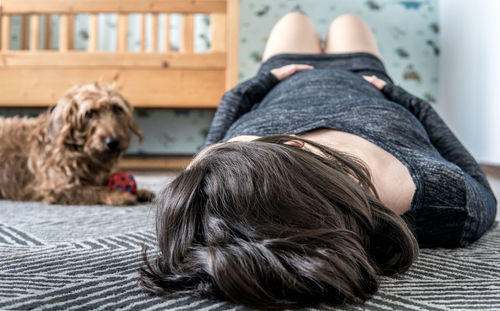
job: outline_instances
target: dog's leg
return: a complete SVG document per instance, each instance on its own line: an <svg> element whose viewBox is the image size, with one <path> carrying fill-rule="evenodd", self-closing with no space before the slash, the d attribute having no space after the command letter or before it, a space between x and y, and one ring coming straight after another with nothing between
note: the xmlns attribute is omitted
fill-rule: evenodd
<svg viewBox="0 0 500 311"><path fill-rule="evenodd" d="M127 192L123 192L102 187L92 186L78 186L69 188L57 190L49 189L41 192L42 199L45 203L54 204L92 205L102 204L109 205L134 205L138 200L137 196Z"/></svg>
<svg viewBox="0 0 500 311"><path fill-rule="evenodd" d="M138 189L137 192L136 197L137 195L137 201L140 202L150 202L154 200L155 196L156 195L152 192L148 190L142 189Z"/></svg>

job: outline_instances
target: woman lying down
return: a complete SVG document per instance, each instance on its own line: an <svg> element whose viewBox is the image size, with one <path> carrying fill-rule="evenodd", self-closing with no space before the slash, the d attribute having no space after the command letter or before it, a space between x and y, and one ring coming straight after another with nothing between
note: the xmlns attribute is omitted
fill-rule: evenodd
<svg viewBox="0 0 500 311"><path fill-rule="evenodd" d="M146 266L140 269L140 284L146 291L162 296L189 295L222 298L250 307L271 309L307 306L325 302L331 304L362 303L378 290L378 275L393 275L407 271L417 257L419 247L455 247L466 246L481 237L495 220L496 200L480 167L428 103L395 86L385 71L374 36L364 22L351 15L343 15L332 22L324 50L311 22L302 14L292 13L282 18L271 32L264 54L264 61L258 74L225 94L216 113L203 149L183 172L163 191L158 202L157 233L159 251L155 258L144 257Z"/></svg>

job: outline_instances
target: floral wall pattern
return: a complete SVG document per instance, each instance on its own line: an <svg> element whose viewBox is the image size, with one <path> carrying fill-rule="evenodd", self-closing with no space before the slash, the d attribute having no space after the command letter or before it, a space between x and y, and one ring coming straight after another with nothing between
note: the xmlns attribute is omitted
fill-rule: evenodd
<svg viewBox="0 0 500 311"><path fill-rule="evenodd" d="M337 16L348 13L357 15L369 25L375 34L387 71L394 81L416 95L424 98L437 105L439 54L439 28L437 6L438 0L418 0L412 1L380 0L240 0L240 23L239 76L241 81L251 77L257 72L268 35L276 21L285 14L292 11L298 11L304 13L313 21L320 36L324 39L330 22ZM141 109L136 112L136 120L145 133L145 139L141 145L134 139L128 153L133 154L192 154L198 151L207 132L214 114L214 110L189 110ZM114 50L116 46L116 14L101 14L99 18L99 50ZM201 53L208 51L210 46L209 16L199 14L195 18L195 51ZM75 18L75 49L86 49L88 37L88 15L82 14ZM139 35L138 30L139 17L132 14L129 18L128 47L131 52L139 49ZM180 18L174 15L170 19L171 39L170 46L173 51L178 47ZM20 37L21 18L13 18L12 23L11 46L15 49L21 48ZM0 115L10 116L16 114L36 115L40 110L1 109ZM160 14L159 21L159 38L165 38L162 34L165 18ZM51 48L57 48L57 31L51 37ZM52 29L57 29L58 20L57 16L51 16ZM164 50L165 42L160 39L159 46L160 51ZM146 36L146 48L150 49L150 39ZM40 44L43 49L44 35L42 31ZM146 25L150 28L150 17L146 17Z"/></svg>

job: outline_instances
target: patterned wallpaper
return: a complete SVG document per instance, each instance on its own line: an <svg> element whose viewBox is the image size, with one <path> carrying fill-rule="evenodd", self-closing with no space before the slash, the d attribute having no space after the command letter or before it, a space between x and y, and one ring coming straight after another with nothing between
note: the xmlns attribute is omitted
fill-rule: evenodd
<svg viewBox="0 0 500 311"><path fill-rule="evenodd" d="M258 69L268 34L277 20L286 13L296 11L304 13L313 21L320 36L324 39L330 22L337 16L348 13L357 15L369 25L375 34L387 71L394 81L416 95L436 104L438 89L439 46L438 37L439 30L437 6L437 0L422 0L408 1L386 0L240 0L240 35L239 76L241 81L253 76ZM141 146L134 140L128 153L161 154L193 154L199 149L208 130L214 111L208 110L179 110L141 109L136 112L136 120L145 133L145 140ZM106 14L99 17L99 24L104 26L99 41L99 50L113 50L117 44L113 38L116 31L116 15ZM200 14L196 19L195 50L201 53L209 49L209 17ZM75 24L75 49L85 49L88 37L88 16L82 15L77 17ZM129 19L129 50L135 50L138 46L138 33L134 32L134 23L138 23L138 17L131 15ZM174 16L171 20L171 46L174 50L178 44L178 18ZM19 46L15 30L17 21L13 20L12 47ZM1 115L11 115L19 112L14 109L0 111ZM164 19L160 15L159 22L160 39ZM53 36L52 49L57 43L57 37ZM160 42L160 51L164 48L165 42ZM28 114L36 114L38 111L24 111ZM149 41L146 37L146 45L149 49ZM57 18L53 18L52 23L57 23ZM149 26L150 21L149 16L146 21Z"/></svg>
<svg viewBox="0 0 500 311"><path fill-rule="evenodd" d="M242 0L240 11L240 78L244 80L251 77L258 69L267 38L274 24L285 14L291 11L296 11L304 13L314 22L319 35L323 40L326 36L329 24L337 16L348 13L357 15L370 26L376 37L387 71L396 83L400 84L415 94L433 102L437 99L438 62L439 58L437 0L404 1L386 0L283 0L276 1L258 0Z"/></svg>

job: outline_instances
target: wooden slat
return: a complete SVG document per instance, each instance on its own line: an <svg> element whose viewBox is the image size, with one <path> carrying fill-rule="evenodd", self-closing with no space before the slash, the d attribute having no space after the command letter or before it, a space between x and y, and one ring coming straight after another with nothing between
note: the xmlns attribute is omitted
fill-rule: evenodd
<svg viewBox="0 0 500 311"><path fill-rule="evenodd" d="M143 52L145 51L146 33L146 16L145 14L141 14L140 17L140 51Z"/></svg>
<svg viewBox="0 0 500 311"><path fill-rule="evenodd" d="M74 30L75 16L71 14L69 15L68 16L68 28L67 32L68 36L68 41L67 45L69 49L74 50Z"/></svg>
<svg viewBox="0 0 500 311"><path fill-rule="evenodd" d="M63 69L51 68L43 69L21 68L0 69L0 90L10 90L0 95L0 106L33 107L44 107L55 103L64 91L76 84L87 83L98 80L107 83L114 83L119 91L136 107L189 108L216 108L225 89L222 83L225 74L224 70L179 70L121 69L117 70L95 69Z"/></svg>
<svg viewBox="0 0 500 311"><path fill-rule="evenodd" d="M30 49L31 51L35 51L39 50L39 30L40 20L39 15L33 13L30 17Z"/></svg>
<svg viewBox="0 0 500 311"><path fill-rule="evenodd" d="M96 14L92 14L90 15L89 26L89 33L88 46L88 50L89 52L93 52L97 51L98 45L98 15Z"/></svg>
<svg viewBox="0 0 500 311"><path fill-rule="evenodd" d="M128 37L127 39L128 23L128 15L126 14L118 14L117 40L118 44L117 51L120 52L124 52L128 50L127 45Z"/></svg>
<svg viewBox="0 0 500 311"><path fill-rule="evenodd" d="M51 48L51 36L52 38L51 31L51 14L45 14L45 48L46 50L50 50Z"/></svg>
<svg viewBox="0 0 500 311"><path fill-rule="evenodd" d="M68 51L68 26L69 22L68 15L62 14L59 18L59 51L64 52Z"/></svg>
<svg viewBox="0 0 500 311"><path fill-rule="evenodd" d="M214 69L223 70L225 67L226 57L226 53L220 52L207 54L185 53L121 53L95 52L91 53L79 51L71 51L64 53L55 53L51 51L40 51L36 53L24 51L10 51L2 54L2 62L0 62L0 69L9 68L75 68L133 68L170 69L205 69L209 70Z"/></svg>
<svg viewBox="0 0 500 311"><path fill-rule="evenodd" d="M16 14L45 13L70 13L74 14L81 13L163 13L167 12L184 13L221 13L226 11L226 0L134 0L108 0L104 1L100 0L2 0L2 10L6 13Z"/></svg>
<svg viewBox="0 0 500 311"><path fill-rule="evenodd" d="M210 17L211 39L211 51L226 51L226 14L211 14Z"/></svg>
<svg viewBox="0 0 500 311"><path fill-rule="evenodd" d="M165 14L165 52L169 52L170 50L170 18L169 14Z"/></svg>
<svg viewBox="0 0 500 311"><path fill-rule="evenodd" d="M182 16L181 29L181 35L180 52L192 52L194 49L194 15L192 14L185 14Z"/></svg>
<svg viewBox="0 0 500 311"><path fill-rule="evenodd" d="M2 15L0 16L1 20L1 48L3 52L10 50L10 15Z"/></svg>
<svg viewBox="0 0 500 311"><path fill-rule="evenodd" d="M239 40L239 0L228 0L227 23L227 46L226 79L226 91L232 88L238 84L238 80L239 70L238 66Z"/></svg>
<svg viewBox="0 0 500 311"><path fill-rule="evenodd" d="M21 18L21 22L22 26L21 31L21 50L27 50L29 42L28 43L29 25L29 16L27 15L23 15Z"/></svg>
<svg viewBox="0 0 500 311"><path fill-rule="evenodd" d="M152 22L151 41L151 47L152 45L151 51L153 52L157 52L158 50L158 14L154 13L152 15Z"/></svg>
<svg viewBox="0 0 500 311"><path fill-rule="evenodd" d="M191 156L130 156L126 156L120 160L119 165L119 170L149 170L154 169L155 171L160 170L180 170L186 168L191 161L193 157Z"/></svg>

